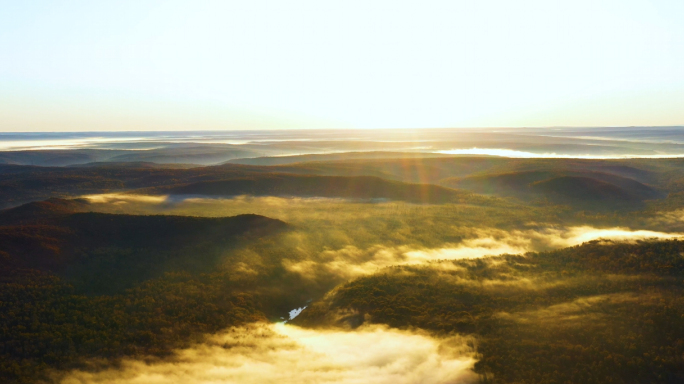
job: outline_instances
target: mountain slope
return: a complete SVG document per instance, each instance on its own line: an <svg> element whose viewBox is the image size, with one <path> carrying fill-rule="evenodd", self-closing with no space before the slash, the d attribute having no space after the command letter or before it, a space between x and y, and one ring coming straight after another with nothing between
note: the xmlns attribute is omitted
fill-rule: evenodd
<svg viewBox="0 0 684 384"><path fill-rule="evenodd" d="M0 217L16 218L19 211L29 213L24 219L16 221L21 224L0 226L0 254L4 255L4 264L12 268L28 268L52 272L68 279L85 292L102 293L116 292L169 271L183 271L200 272L210 270L221 260L226 251L249 241L277 233L288 228L284 222L257 215L243 215L221 218L203 218L179 216L143 216L94 213L75 213L63 204L49 203L34 203L0 213ZM36 206L41 208L39 217L32 216ZM49 208L55 208L47 214Z"/></svg>

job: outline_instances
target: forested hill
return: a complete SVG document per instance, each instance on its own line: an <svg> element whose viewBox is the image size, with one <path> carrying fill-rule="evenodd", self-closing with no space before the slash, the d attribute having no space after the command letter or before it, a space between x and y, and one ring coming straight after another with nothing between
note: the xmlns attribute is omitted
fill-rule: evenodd
<svg viewBox="0 0 684 384"><path fill-rule="evenodd" d="M298 317L295 322L310 326L331 325L356 327L365 322L382 323L401 328L417 327L445 334L456 332L477 335L480 358L475 369L487 383L673 383L684 382L684 241L672 240L629 243L598 241L556 251L515 256L508 255L469 260L433 262L423 266L390 267L373 275L355 280L337 288Z"/></svg>
<svg viewBox="0 0 684 384"><path fill-rule="evenodd" d="M53 199L0 212L0 370L0 383L53 382L47 375L51 369L64 370L82 366L84 359L106 359L111 362L123 357L166 356L175 348L183 347L209 333L231 326L267 320L251 292L230 279L240 261L231 259L231 250L274 236L290 228L285 222L256 215L243 215L219 218L205 218L178 216L139 216L80 212L87 208L82 202Z"/></svg>
<svg viewBox="0 0 684 384"><path fill-rule="evenodd" d="M35 224L51 222L64 216L75 213L88 211L88 205L87 201L76 199L69 199L51 198L47 200L27 203L20 206L3 210L0 210L0 225Z"/></svg>
<svg viewBox="0 0 684 384"><path fill-rule="evenodd" d="M576 207L597 209L606 208L625 208L638 209L645 200L665 198L665 193L631 178L603 172L560 170L543 170L486 174L461 178L450 178L442 180L441 184L456 188L460 188L479 193L518 197L524 200L546 198L556 203L565 204Z"/></svg>
<svg viewBox="0 0 684 384"><path fill-rule="evenodd" d="M296 195L399 199L414 202L439 202L451 200L443 196L458 194L463 196L464 192L453 192L454 187L472 192L537 199L542 196L555 204L595 202L594 206L603 207L606 200L624 201L626 205L647 200L664 198L668 194L684 191L684 167L681 159L574 160L568 159L510 159L491 157L435 157L396 153L399 158L376 158L380 155L369 154L372 158L357 158L367 155L342 156L342 161L333 156L303 157L302 159L330 159L268 166L262 165L226 164L217 166L191 167L180 165L157 165L149 163L98 163L87 166L51 167L0 165L0 207L13 207L27 202L44 200L53 197L75 197L89 194L123 192L145 189L160 191L165 190L203 191L227 193L285 194ZM564 186L567 181L577 187L569 192ZM418 187L411 183L425 184Z"/></svg>
<svg viewBox="0 0 684 384"><path fill-rule="evenodd" d="M435 153L407 152L373 151L360 152L350 152L336 153L281 156L266 157L246 158L235 159L227 161L226 164L264 165L281 165L301 163L358 160L383 159L416 159L431 158L450 157L452 156Z"/></svg>
<svg viewBox="0 0 684 384"><path fill-rule="evenodd" d="M334 197L343 198L376 199L398 200L419 203L438 203L453 202L460 198L467 197L470 193L429 184L416 184L385 180L377 177L367 176L316 176L285 174L260 174L247 177L213 181L206 181L176 186L166 186L139 190L134 192L142 194L216 195L223 196L245 195L264 196Z"/></svg>
<svg viewBox="0 0 684 384"><path fill-rule="evenodd" d="M243 215L221 218L204 218L166 215L152 216L121 215L83 212L70 212L68 207L79 208L79 204L61 200L52 200L44 203L36 203L0 212L0 220L5 225L0 227L0 254L4 255L4 265L9 268L28 268L53 272L73 282L85 292L102 293L118 292L135 284L171 271L185 271L198 272L211 270L227 250L250 240L274 234L286 229L288 225L281 221L257 215ZM16 225L8 225L11 220L17 221ZM28 213L23 218L17 213Z"/></svg>

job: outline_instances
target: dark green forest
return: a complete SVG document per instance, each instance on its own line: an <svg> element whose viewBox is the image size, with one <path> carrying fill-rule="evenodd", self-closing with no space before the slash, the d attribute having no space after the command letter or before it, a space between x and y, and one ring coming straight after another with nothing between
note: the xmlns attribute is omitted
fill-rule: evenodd
<svg viewBox="0 0 684 384"><path fill-rule="evenodd" d="M32 382L48 369L63 369L74 367L85 357L114 359L126 356L163 356L201 336L227 327L267 319L250 293L243 287L237 287L219 273L209 274L221 260L223 252L259 238L271 236L286 229L286 223L254 215L245 215L227 218L200 218L173 216L139 216L68 212L73 203L54 200L6 212L5 223L17 219L21 224L0 226L0 375L2 382Z"/></svg>
<svg viewBox="0 0 684 384"><path fill-rule="evenodd" d="M126 356L167 356L176 348L186 346L194 340L200 340L202 334L215 332L228 326L266 320L251 296L224 284L222 280L207 275L169 272L162 277L147 281L124 292L110 295L85 295L59 277L42 271L21 269L3 269L0 288L0 382L29 383L39 379L48 379L47 373L52 370L86 367L84 358L98 358L113 361Z"/></svg>
<svg viewBox="0 0 684 384"><path fill-rule="evenodd" d="M474 369L482 383L676 383L684 380L684 241L676 237L684 232L684 164L680 159L618 160L510 159L481 157L409 156L401 157L339 155L333 159L313 156L306 162L255 160L250 163L203 167L105 163L76 167L0 166L0 195L4 209L0 213L0 382L19 383L52 382L73 369L98 370L116 366L126 357L156 362L231 326L279 321L291 309L309 305L291 324L312 329L341 329L350 332L365 324L382 324L405 330L425 330L438 339L458 334L472 336L478 358ZM615 240L596 239L617 232Z"/></svg>
<svg viewBox="0 0 684 384"><path fill-rule="evenodd" d="M365 322L389 324L394 327L416 327L446 334L454 332L478 334L480 359L475 369L485 383L586 383L681 382L684 378L684 279L684 241L662 241L643 241L631 244L595 241L571 248L522 256L505 255L474 260L438 261L419 267L396 266L343 285L303 313L297 323L308 326L332 325L356 327Z"/></svg>

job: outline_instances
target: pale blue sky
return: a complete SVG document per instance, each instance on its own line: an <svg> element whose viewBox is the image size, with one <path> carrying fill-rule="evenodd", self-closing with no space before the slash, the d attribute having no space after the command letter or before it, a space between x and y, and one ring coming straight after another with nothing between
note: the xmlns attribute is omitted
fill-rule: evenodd
<svg viewBox="0 0 684 384"><path fill-rule="evenodd" d="M337 1L0 1L0 131L330 128L407 128L416 127L683 125L684 113L684 0L611 0Z"/></svg>

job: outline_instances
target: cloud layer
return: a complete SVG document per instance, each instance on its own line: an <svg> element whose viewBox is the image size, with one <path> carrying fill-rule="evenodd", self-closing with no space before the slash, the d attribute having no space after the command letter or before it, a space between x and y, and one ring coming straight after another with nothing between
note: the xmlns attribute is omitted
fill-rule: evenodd
<svg viewBox="0 0 684 384"><path fill-rule="evenodd" d="M108 194L98 194L81 196L86 199L91 203L102 204L114 204L137 203L159 204L167 201L168 196L138 195L133 194L112 193Z"/></svg>
<svg viewBox="0 0 684 384"><path fill-rule="evenodd" d="M239 382L268 384L309 383L348 384L374 383L378 384L459 383L475 382L476 377L472 370L475 359L471 339L457 336L445 339L436 339L423 332L400 331L382 326L366 326L353 331L327 330L311 330L283 324L259 324L246 327L234 328L213 336L203 343L191 348L179 351L174 360L149 363L136 360L126 360L120 367L94 373L79 371L71 372L61 380L61 384L158 384L173 383L196 384L210 383L214 384Z"/></svg>
<svg viewBox="0 0 684 384"><path fill-rule="evenodd" d="M568 247L577 245L587 242L600 239L624 241L632 241L648 239L669 239L682 237L682 234L660 232L645 230L632 230L628 228L617 227L609 228L597 228L589 226L576 226L565 228L549 228L538 230L516 230L512 231L494 230L478 230L479 236L472 239L467 239L457 246L413 251L406 253L410 258L439 259L456 259L482 257L488 255L496 255L505 253L516 254Z"/></svg>
<svg viewBox="0 0 684 384"><path fill-rule="evenodd" d="M677 233L670 233L614 227L610 228L597 228L589 226L578 226L566 228L552 228L508 231L496 229L473 229L472 238L465 239L457 244L447 244L440 248L415 249L407 246L399 246L393 247L378 245L364 249L351 245L335 250L326 250L315 260L296 261L288 259L283 260L284 267L291 272L298 273L305 277L314 278L326 274L330 274L346 279L350 279L375 272L379 269L393 265L403 265L420 264L430 260L441 259L457 260L503 254L520 254L568 247L599 239L626 241L632 241L657 238L662 239L680 238L684 235Z"/></svg>

